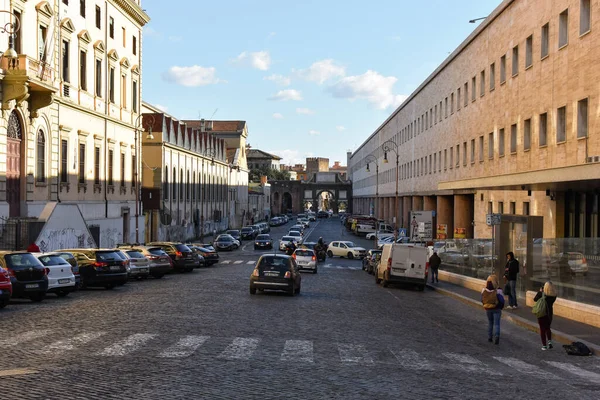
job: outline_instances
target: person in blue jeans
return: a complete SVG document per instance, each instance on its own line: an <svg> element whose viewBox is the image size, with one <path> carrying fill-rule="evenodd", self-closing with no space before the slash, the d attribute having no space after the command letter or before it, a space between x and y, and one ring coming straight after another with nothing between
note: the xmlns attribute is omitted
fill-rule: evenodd
<svg viewBox="0 0 600 400"><path fill-rule="evenodd" d="M509 304L508 309L514 309L518 308L517 300L516 289L517 278L519 274L519 264L518 260L516 260L513 252L509 252L506 254L507 262L505 266L505 271L504 275L508 280L508 285L511 291L507 294L509 297Z"/></svg>
<svg viewBox="0 0 600 400"><path fill-rule="evenodd" d="M490 275L486 281L486 287L483 288L481 294L481 300L488 319L488 342L492 342L497 345L499 344L500 332L500 323L502 310L505 302L502 290L498 288L498 279L496 275Z"/></svg>

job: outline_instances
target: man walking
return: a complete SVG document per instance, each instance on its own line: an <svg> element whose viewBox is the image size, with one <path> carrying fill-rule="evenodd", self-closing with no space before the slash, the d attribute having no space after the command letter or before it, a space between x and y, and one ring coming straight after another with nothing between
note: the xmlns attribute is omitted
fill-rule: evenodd
<svg viewBox="0 0 600 400"><path fill-rule="evenodd" d="M433 252L433 253L429 260L429 266L431 270L432 273L431 278L431 283L434 283L434 280L439 283L438 276L438 270L441 264L441 260L437 253L438 252Z"/></svg>
<svg viewBox="0 0 600 400"><path fill-rule="evenodd" d="M509 298L509 304L508 309L516 309L518 308L516 292L516 283L519 272L519 262L515 259L513 251L506 254L507 262L505 268L505 272L504 276L508 279L508 287L510 290L508 294Z"/></svg>

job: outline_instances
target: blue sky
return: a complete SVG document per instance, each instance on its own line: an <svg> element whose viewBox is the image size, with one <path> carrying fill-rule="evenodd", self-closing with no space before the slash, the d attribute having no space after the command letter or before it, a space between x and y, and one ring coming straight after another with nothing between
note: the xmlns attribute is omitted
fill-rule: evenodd
<svg viewBox="0 0 600 400"><path fill-rule="evenodd" d="M174 1L143 0L142 5L151 18L143 33L143 99L151 104L159 106L178 119L207 118L226 120L246 120L249 127L249 142L252 146L281 156L285 163L304 163L306 157L319 156L346 163L346 151L354 151L390 114L476 27L469 19L487 16L501 0L360 1L352 0L322 0L282 1L268 0L211 2L183 0Z"/></svg>

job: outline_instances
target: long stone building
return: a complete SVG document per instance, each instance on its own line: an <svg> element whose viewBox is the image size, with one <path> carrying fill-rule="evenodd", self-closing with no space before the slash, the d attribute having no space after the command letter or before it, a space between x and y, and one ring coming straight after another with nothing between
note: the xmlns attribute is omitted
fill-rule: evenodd
<svg viewBox="0 0 600 400"><path fill-rule="evenodd" d="M596 0L504 0L481 24L367 139L348 159L348 171L353 182L354 212L365 213L375 210L379 217L392 221L395 214L399 215L398 225L406 227L410 210L431 210L436 212L437 224L447 224L450 239L457 228L468 237L491 238L491 228L486 225L486 214L495 213L543 216L543 237L598 237L598 216L600 185L600 142L598 114L600 95L597 61L600 56L600 7ZM398 211L394 208L396 183L398 175ZM377 164L379 168L378 200L375 173ZM396 170L396 153L399 166Z"/></svg>

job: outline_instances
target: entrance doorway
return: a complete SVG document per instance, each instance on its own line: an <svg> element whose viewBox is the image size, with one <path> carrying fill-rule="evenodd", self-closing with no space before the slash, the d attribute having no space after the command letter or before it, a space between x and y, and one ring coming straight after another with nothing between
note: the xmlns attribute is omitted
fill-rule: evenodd
<svg viewBox="0 0 600 400"><path fill-rule="evenodd" d="M22 135L22 124L17 113L14 109L9 116L7 134L7 149L6 196L9 207L9 213L10 217L21 217L21 157Z"/></svg>
<svg viewBox="0 0 600 400"><path fill-rule="evenodd" d="M123 243L130 243L130 216L129 209L127 209L122 211L123 225L123 230L122 228L123 236Z"/></svg>

